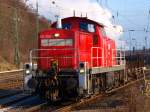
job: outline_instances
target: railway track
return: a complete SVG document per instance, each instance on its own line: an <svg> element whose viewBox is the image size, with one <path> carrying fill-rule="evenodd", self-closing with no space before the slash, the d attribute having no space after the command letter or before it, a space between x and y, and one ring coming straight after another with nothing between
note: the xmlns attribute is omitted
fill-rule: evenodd
<svg viewBox="0 0 150 112"><path fill-rule="evenodd" d="M24 111L31 112L31 111L39 109L41 106L45 104L43 100L42 102L39 97L35 96L32 96L28 94L25 94L22 89L23 89L23 80L24 78L23 73L23 69L19 69L21 70L14 70L10 71L0 72L0 112L6 112L6 111L10 112L22 111L22 110Z"/></svg>
<svg viewBox="0 0 150 112"><path fill-rule="evenodd" d="M16 92L12 92L12 94L0 95L0 112L16 112L20 111L29 112L35 112L39 111L40 112L41 108L46 107L47 107L47 103L48 102L43 101L37 96L33 96L25 94L21 92L15 93ZM50 107L45 111L49 112L53 111L58 112L68 112L73 110L77 108L79 108L84 105L88 105L89 103L93 103L97 100L99 100L103 98L105 98L109 95L116 92L129 87L142 81L143 81L144 78L143 77L136 80L128 82L129 83L124 83L122 86L109 90L106 91L106 94L100 94L94 95L88 98L82 99L81 100L77 102L73 101L74 102L70 102L67 104L62 104L54 107L50 105L48 105Z"/></svg>
<svg viewBox="0 0 150 112"><path fill-rule="evenodd" d="M14 95L18 94L22 92L21 90L8 90L4 89L6 90L0 89L0 99L1 99Z"/></svg>
<svg viewBox="0 0 150 112"><path fill-rule="evenodd" d="M32 95L26 94L24 92L18 91L16 94L15 92L13 93L14 92L11 93L7 96L3 96L0 100L0 112L19 112L17 111L21 112L23 111L27 112L31 112L37 110L39 110L40 109L42 105L46 104L45 101L40 99L39 96L35 95L36 96Z"/></svg>
<svg viewBox="0 0 150 112"><path fill-rule="evenodd" d="M22 93L18 93L20 94L15 94L15 95L4 98L0 100L0 108L6 107L14 103L22 100L27 98L28 96L29 95Z"/></svg>
<svg viewBox="0 0 150 112"><path fill-rule="evenodd" d="M20 93L20 94L13 96L5 98L5 99L9 99L11 101L3 100L5 101L4 103L0 105L1 109L0 110L2 112L6 111L5 112L35 112L39 111L40 112L41 108L47 105L47 103L43 101L42 101L36 96L21 95L24 93ZM46 110L48 112L54 111L55 112L69 112L75 110L76 108L80 108L82 106L87 105L93 103L98 100L103 99L107 97L109 97L107 96L111 94L110 93L116 92L122 89L124 89L137 83L143 80L143 78L142 78L138 80L133 82L128 83L117 89L115 89L111 91L110 90L108 94L100 94L94 95L88 98L82 99L78 102L70 102L70 104L69 104L65 106L64 106L65 104L60 105L55 107L51 107ZM0 100L0 102L4 102L2 101ZM17 99L15 98L16 96L17 98ZM13 100L14 99L16 100Z"/></svg>
<svg viewBox="0 0 150 112"><path fill-rule="evenodd" d="M75 103L72 104L61 108L55 110L55 112L68 112L72 111L77 108L80 108L81 106L88 105L95 102L95 101L105 98L113 93L118 92L120 90L126 89L130 87L130 86L134 86L132 85L142 82L140 81L144 81L144 78L139 78L141 79L138 79L134 81L128 82L130 83L125 84L120 87L107 91L106 90L106 94L100 94L92 96L91 98L83 99L79 102Z"/></svg>

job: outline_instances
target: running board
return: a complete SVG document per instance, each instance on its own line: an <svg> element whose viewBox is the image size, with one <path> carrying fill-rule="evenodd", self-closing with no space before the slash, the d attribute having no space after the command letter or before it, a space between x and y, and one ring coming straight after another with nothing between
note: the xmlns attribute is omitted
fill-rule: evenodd
<svg viewBox="0 0 150 112"><path fill-rule="evenodd" d="M91 73L94 74L103 73L117 71L124 70L125 69L125 65L115 65L117 66L107 67L93 67Z"/></svg>

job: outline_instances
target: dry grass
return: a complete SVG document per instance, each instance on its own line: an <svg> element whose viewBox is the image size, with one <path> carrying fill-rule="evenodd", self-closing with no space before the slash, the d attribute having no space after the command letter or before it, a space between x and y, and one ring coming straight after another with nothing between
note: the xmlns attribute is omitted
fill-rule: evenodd
<svg viewBox="0 0 150 112"><path fill-rule="evenodd" d="M16 66L10 63L5 60L0 56L0 71L7 71L15 69L18 69L15 67Z"/></svg>
<svg viewBox="0 0 150 112"><path fill-rule="evenodd" d="M0 19L1 17L0 24L0 57L3 59L0 59L0 70L5 70L14 69L14 66L12 65L14 62L16 51L15 53L16 41L15 43L16 35L16 21L13 19L16 17L16 13L15 9L17 5L18 9L17 14L20 21L18 21L18 30L19 42L17 42L19 45L20 62L23 63L28 61L29 54L29 50L36 47L37 46L36 27L36 16L34 12L33 14L33 10L29 9L22 1L24 0L19 0L20 2L21 3L16 2L16 0L0 0ZM43 18L40 18L39 23L40 30L41 30L49 28L49 24L47 20Z"/></svg>

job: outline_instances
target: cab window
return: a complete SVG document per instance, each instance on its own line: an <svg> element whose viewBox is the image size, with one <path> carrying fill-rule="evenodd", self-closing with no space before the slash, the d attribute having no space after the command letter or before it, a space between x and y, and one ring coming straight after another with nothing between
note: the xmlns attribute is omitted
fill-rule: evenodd
<svg viewBox="0 0 150 112"><path fill-rule="evenodd" d="M88 31L88 24L84 22L80 22L80 29L84 31Z"/></svg>
<svg viewBox="0 0 150 112"><path fill-rule="evenodd" d="M65 30L70 29L71 29L71 24L69 23L63 23L62 25L62 29L67 29Z"/></svg>
<svg viewBox="0 0 150 112"><path fill-rule="evenodd" d="M80 28L80 30L83 31L91 32L95 32L95 28L94 24L90 24L86 22L80 22L80 26L79 24Z"/></svg>

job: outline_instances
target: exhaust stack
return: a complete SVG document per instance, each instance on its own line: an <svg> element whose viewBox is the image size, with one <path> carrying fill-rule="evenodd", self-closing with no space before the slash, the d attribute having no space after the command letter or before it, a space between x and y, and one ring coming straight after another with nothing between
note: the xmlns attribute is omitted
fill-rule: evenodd
<svg viewBox="0 0 150 112"><path fill-rule="evenodd" d="M57 16L57 28L60 29L62 28L62 22L61 17L57 15L56 18Z"/></svg>

